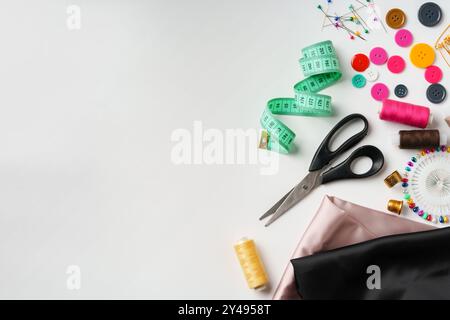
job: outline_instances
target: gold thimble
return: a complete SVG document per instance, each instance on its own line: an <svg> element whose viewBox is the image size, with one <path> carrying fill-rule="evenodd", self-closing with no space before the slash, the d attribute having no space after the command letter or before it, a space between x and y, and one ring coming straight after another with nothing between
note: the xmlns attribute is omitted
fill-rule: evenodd
<svg viewBox="0 0 450 320"><path fill-rule="evenodd" d="M393 200L389 200L387 207L388 211L395 213L399 215L401 214L403 206L403 201Z"/></svg>
<svg viewBox="0 0 450 320"><path fill-rule="evenodd" d="M387 177L384 181L387 187L391 188L397 184L398 183L402 181L402 178L398 171L395 171Z"/></svg>

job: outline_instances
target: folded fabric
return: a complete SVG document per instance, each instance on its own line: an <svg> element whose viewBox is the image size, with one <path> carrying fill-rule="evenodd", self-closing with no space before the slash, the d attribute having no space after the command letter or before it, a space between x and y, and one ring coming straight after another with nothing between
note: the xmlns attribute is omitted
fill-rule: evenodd
<svg viewBox="0 0 450 320"><path fill-rule="evenodd" d="M384 237L310 256L292 260L298 291L304 299L422 299L450 299L450 227L436 230L397 235Z"/></svg>
<svg viewBox="0 0 450 320"><path fill-rule="evenodd" d="M435 229L435 226L420 223L409 220L393 215L370 209L333 197L326 196L305 232L292 256L292 259L312 255L316 253L346 246L389 235L429 230ZM297 292L292 264L289 263L275 292L273 299L301 299L301 296Z"/></svg>

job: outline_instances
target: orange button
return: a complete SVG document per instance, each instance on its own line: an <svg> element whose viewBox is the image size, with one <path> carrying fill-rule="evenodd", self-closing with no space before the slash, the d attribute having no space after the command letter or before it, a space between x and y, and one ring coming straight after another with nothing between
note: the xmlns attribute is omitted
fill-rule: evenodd
<svg viewBox="0 0 450 320"><path fill-rule="evenodd" d="M435 53L433 48L427 44L423 43L419 43L415 45L414 45L410 52L410 59L413 64L417 67L422 68L426 68L430 66L434 63L435 57Z"/></svg>
<svg viewBox="0 0 450 320"><path fill-rule="evenodd" d="M389 10L387 14L386 15L386 22L391 28L396 29L403 27L406 22L406 16L402 10L397 8L392 8L394 9Z"/></svg>

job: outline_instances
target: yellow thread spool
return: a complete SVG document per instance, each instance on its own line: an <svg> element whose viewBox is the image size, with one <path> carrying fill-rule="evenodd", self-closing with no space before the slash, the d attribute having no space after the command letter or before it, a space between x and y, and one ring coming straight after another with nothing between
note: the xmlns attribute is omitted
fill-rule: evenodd
<svg viewBox="0 0 450 320"><path fill-rule="evenodd" d="M261 260L258 254L254 241L246 238L242 238L234 247L236 254L238 258L248 284L249 288L257 290L261 290L265 288L265 287L268 282L268 278Z"/></svg>
<svg viewBox="0 0 450 320"><path fill-rule="evenodd" d="M399 215L401 214L403 207L403 201L393 200L389 200L387 208L390 212L395 213Z"/></svg>

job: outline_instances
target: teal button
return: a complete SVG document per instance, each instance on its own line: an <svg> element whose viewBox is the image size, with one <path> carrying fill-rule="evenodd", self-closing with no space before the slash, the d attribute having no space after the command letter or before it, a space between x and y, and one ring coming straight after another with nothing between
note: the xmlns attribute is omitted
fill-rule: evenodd
<svg viewBox="0 0 450 320"><path fill-rule="evenodd" d="M352 85L356 88L363 88L366 84L366 78L361 74L356 74L352 79Z"/></svg>

